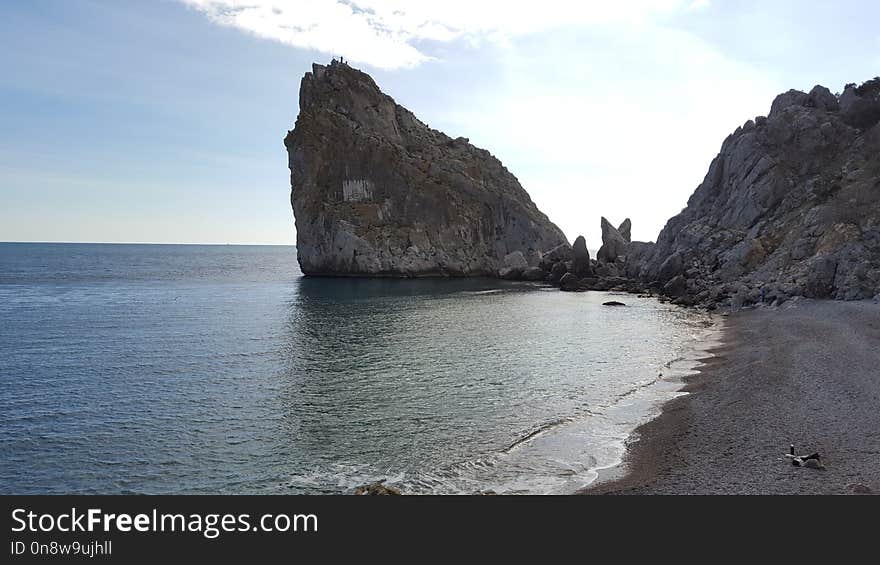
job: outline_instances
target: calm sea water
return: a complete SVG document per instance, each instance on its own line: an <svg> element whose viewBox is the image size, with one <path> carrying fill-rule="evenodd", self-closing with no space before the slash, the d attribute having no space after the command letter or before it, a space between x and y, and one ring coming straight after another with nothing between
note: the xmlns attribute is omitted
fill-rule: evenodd
<svg viewBox="0 0 880 565"><path fill-rule="evenodd" d="M0 244L0 493L342 493L379 478L413 493L566 493L590 483L598 469L618 462L625 437L675 392L676 384L658 375L705 331L707 320L649 299L626 296L627 308L601 307L605 293L569 294L531 284L480 280L303 279L292 247L63 244Z"/></svg>

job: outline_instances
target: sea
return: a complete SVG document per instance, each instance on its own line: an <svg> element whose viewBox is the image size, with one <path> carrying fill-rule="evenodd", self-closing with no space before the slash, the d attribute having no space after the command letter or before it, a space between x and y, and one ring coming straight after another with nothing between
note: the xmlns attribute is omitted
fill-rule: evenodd
<svg viewBox="0 0 880 565"><path fill-rule="evenodd" d="M708 316L643 297L596 292L566 293L541 284L479 279L391 279L302 277L293 246L83 244L0 243L0 494L352 493L356 487L380 480L410 494L564 494L576 492L619 464L634 429L659 413L663 403L681 393L681 378L692 371L715 322ZM623 301L626 307L602 306L608 300Z"/></svg>

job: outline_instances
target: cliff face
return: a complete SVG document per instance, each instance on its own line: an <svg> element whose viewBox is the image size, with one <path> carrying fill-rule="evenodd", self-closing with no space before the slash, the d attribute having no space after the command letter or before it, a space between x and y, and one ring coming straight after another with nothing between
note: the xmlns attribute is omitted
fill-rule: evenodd
<svg viewBox="0 0 880 565"><path fill-rule="evenodd" d="M487 151L473 146L464 138L453 139L430 128L380 90L369 75L335 61L327 66L316 65L301 79L300 112L294 129L285 138L291 174L291 200L296 222L298 259L303 272L308 275L471 276L498 276L500 269L515 267L519 271L538 264L543 252L567 242L565 236L535 205L514 176Z"/></svg>
<svg viewBox="0 0 880 565"><path fill-rule="evenodd" d="M767 301L795 296L847 299L867 298L880 293L880 89L880 78L856 87L850 84L838 98L819 85L809 93L790 91L775 98L768 116L751 120L727 138L704 179L689 200L686 208L667 223L654 245L635 268L630 264L627 270L670 295L711 303L732 299L755 302L763 289Z"/></svg>

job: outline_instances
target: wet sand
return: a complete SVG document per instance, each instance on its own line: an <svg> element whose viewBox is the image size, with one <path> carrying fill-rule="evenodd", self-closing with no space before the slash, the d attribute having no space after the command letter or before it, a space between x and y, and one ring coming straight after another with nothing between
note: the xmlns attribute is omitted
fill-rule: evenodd
<svg viewBox="0 0 880 565"><path fill-rule="evenodd" d="M727 316L722 345L705 361L699 373L687 379L686 395L667 403L661 416L640 427L629 442L624 462L617 472L586 489L586 494L845 494L864 490L853 485L864 485L880 494L880 305L870 301L844 302L802 300L776 309L764 308L743 311ZM819 451L825 471L795 467L784 455L792 442L800 455Z"/></svg>

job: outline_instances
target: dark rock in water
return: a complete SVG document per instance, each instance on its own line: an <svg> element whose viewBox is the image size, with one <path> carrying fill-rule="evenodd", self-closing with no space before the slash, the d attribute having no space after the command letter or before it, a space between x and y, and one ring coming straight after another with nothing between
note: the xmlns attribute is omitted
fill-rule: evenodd
<svg viewBox="0 0 880 565"><path fill-rule="evenodd" d="M522 280L529 281L541 281L545 280L548 274L545 270L539 267L530 267L523 270L521 276Z"/></svg>
<svg viewBox="0 0 880 565"><path fill-rule="evenodd" d="M640 261L637 276L647 285L667 285L670 291L683 292L681 282L668 286L677 276L684 276L696 291L721 289L732 283L743 284L750 292L738 296L742 304L758 302L762 288L773 300L801 296L841 299L867 299L880 293L880 145L880 78L858 86L848 85L839 99L819 85L808 93L789 91L776 98L767 117L748 122L728 137L683 211L668 221L650 252Z"/></svg>
<svg viewBox="0 0 880 565"><path fill-rule="evenodd" d="M354 494L357 495L401 495L402 493L396 488L384 485L384 479L370 484L361 486L356 488Z"/></svg>
<svg viewBox="0 0 880 565"><path fill-rule="evenodd" d="M560 280L560 286L561 290L566 291L576 291L580 289L579 284L578 278L572 273L568 271Z"/></svg>
<svg viewBox="0 0 880 565"><path fill-rule="evenodd" d="M291 174L291 200L296 221L298 261L305 275L497 276L502 268L516 268L503 262L511 252L521 251L529 267L538 265L541 253L567 243L565 236L535 205L514 176L487 151L473 146L465 138L452 138L430 128L380 90L371 77L343 63L334 62L327 66L316 65L303 77L300 89L300 112L294 129L285 138Z"/></svg>
<svg viewBox="0 0 880 565"><path fill-rule="evenodd" d="M625 304L621 302L617 301L607 301L609 302L605 302L601 305L606 306L625 306Z"/></svg>
<svg viewBox="0 0 880 565"><path fill-rule="evenodd" d="M585 238L579 235L572 246L572 263L571 272L578 277L586 276L592 274L592 267L590 261L589 252L586 245Z"/></svg>

